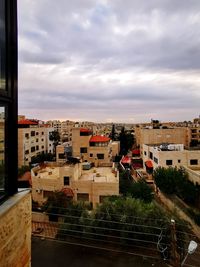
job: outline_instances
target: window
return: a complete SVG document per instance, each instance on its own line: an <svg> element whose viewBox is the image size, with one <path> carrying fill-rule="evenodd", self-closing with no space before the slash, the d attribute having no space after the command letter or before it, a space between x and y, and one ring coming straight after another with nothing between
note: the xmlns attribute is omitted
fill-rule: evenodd
<svg viewBox="0 0 200 267"><path fill-rule="evenodd" d="M89 201L89 194L87 193L77 193L77 201Z"/></svg>
<svg viewBox="0 0 200 267"><path fill-rule="evenodd" d="M150 159L153 159L153 153L151 151L149 154Z"/></svg>
<svg viewBox="0 0 200 267"><path fill-rule="evenodd" d="M145 150L144 153L145 157L147 154L147 152Z"/></svg>
<svg viewBox="0 0 200 267"><path fill-rule="evenodd" d="M16 1L6 0L0 0L0 201L4 200L8 196L13 194L17 192L17 172L18 168L17 163L17 91L17 19L17 14Z"/></svg>
<svg viewBox="0 0 200 267"><path fill-rule="evenodd" d="M158 160L155 156L154 158L154 162L157 164L158 164Z"/></svg>
<svg viewBox="0 0 200 267"><path fill-rule="evenodd" d="M27 138L29 138L29 134L27 132L25 135L25 138L29 139Z"/></svg>
<svg viewBox="0 0 200 267"><path fill-rule="evenodd" d="M32 137L35 136L35 131L31 131L31 135Z"/></svg>
<svg viewBox="0 0 200 267"><path fill-rule="evenodd" d="M37 150L39 150L39 146L37 144L36 149Z"/></svg>
<svg viewBox="0 0 200 267"><path fill-rule="evenodd" d="M178 163L181 163L181 161L182 160L178 159Z"/></svg>
<svg viewBox="0 0 200 267"><path fill-rule="evenodd" d="M59 159L66 159L65 153L59 153L58 156Z"/></svg>
<svg viewBox="0 0 200 267"><path fill-rule="evenodd" d="M166 160L166 164L167 166L171 166L173 163L173 161L171 160Z"/></svg>
<svg viewBox="0 0 200 267"><path fill-rule="evenodd" d="M44 146L41 146L41 149L44 149Z"/></svg>
<svg viewBox="0 0 200 267"><path fill-rule="evenodd" d="M44 132L40 133L43 135L44 135Z"/></svg>
<svg viewBox="0 0 200 267"><path fill-rule="evenodd" d="M40 133L36 132L36 136Z"/></svg>
<svg viewBox="0 0 200 267"><path fill-rule="evenodd" d="M80 149L80 153L87 153L87 147L81 147Z"/></svg>
<svg viewBox="0 0 200 267"><path fill-rule="evenodd" d="M93 157L93 153L90 153L90 157Z"/></svg>
<svg viewBox="0 0 200 267"><path fill-rule="evenodd" d="M31 147L31 152L35 152L35 147Z"/></svg>
<svg viewBox="0 0 200 267"><path fill-rule="evenodd" d="M36 142L40 141L38 140L40 139L36 138Z"/></svg>
<svg viewBox="0 0 200 267"><path fill-rule="evenodd" d="M67 185L65 186L70 185L69 177L68 176L64 176L64 185Z"/></svg>
<svg viewBox="0 0 200 267"><path fill-rule="evenodd" d="M190 165L198 165L198 160L196 159L191 159L190 161Z"/></svg>
<svg viewBox="0 0 200 267"><path fill-rule="evenodd" d="M25 153L25 155L29 154L29 150L26 150Z"/></svg>
<svg viewBox="0 0 200 267"><path fill-rule="evenodd" d="M100 159L104 159L104 154L97 154L97 158Z"/></svg>

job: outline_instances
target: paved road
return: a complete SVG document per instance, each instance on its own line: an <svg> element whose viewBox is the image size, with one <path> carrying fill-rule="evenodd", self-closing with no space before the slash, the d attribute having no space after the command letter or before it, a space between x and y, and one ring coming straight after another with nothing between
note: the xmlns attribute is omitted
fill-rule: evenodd
<svg viewBox="0 0 200 267"><path fill-rule="evenodd" d="M147 259L139 257L135 257L123 253L112 252L83 247L76 245L69 245L65 243L54 241L42 239L38 237L32 237L32 267L42 267L46 266L51 267L59 267L63 266L78 267L137 267L148 267L152 266L157 267L165 267L168 265L165 265L160 262L155 263L151 262Z"/></svg>

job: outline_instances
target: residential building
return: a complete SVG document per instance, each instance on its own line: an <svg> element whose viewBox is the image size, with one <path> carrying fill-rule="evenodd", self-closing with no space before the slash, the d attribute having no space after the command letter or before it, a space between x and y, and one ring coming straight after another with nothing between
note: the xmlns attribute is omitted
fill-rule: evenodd
<svg viewBox="0 0 200 267"><path fill-rule="evenodd" d="M69 191L74 200L79 201L86 201L90 202L95 206L97 204L102 202L105 197L113 195L119 195L119 176L118 172L113 168L109 167L89 168L87 170L83 167L85 163L71 163L68 161L67 163L60 165L56 163L49 163L42 166L37 166L31 170L32 182L32 199L42 205L52 193L56 191Z"/></svg>
<svg viewBox="0 0 200 267"><path fill-rule="evenodd" d="M72 152L74 157L80 157L83 161L87 161L91 162L95 164L95 166L112 166L113 156L117 156L115 155L119 153L120 146L119 148L119 142L112 142L109 137L98 135L93 135L92 131L90 129L84 128L78 128L74 127L72 131Z"/></svg>
<svg viewBox="0 0 200 267"><path fill-rule="evenodd" d="M185 166L191 168L196 167L200 167L200 150L185 149L183 144L174 144L149 145L145 144L144 146L143 144L143 160L144 164L150 161L154 169L160 166L163 167L167 167L171 166L174 167L178 167Z"/></svg>
<svg viewBox="0 0 200 267"><path fill-rule="evenodd" d="M53 131L57 131L61 136L61 121L57 120L53 120L45 122L51 127L55 130Z"/></svg>
<svg viewBox="0 0 200 267"><path fill-rule="evenodd" d="M150 125L148 128L138 127L135 128L135 133L136 145L140 147L141 150L143 146L143 144L147 144L158 145L163 143L172 144L182 144L187 147L189 146L189 142L188 131L186 127L172 128L159 128L153 129Z"/></svg>
<svg viewBox="0 0 200 267"><path fill-rule="evenodd" d="M49 139L49 135L53 130L53 128L51 128L44 124L39 124L30 120L24 119L26 120L22 120L18 121L18 166L27 165L31 162L32 158L33 157L43 152L46 153L53 153L53 143L54 142Z"/></svg>

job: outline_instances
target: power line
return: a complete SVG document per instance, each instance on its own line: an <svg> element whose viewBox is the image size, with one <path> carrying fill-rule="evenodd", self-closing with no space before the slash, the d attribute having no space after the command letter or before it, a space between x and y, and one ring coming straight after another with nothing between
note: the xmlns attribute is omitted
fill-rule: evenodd
<svg viewBox="0 0 200 267"><path fill-rule="evenodd" d="M97 219L84 217L83 219L93 221L100 221L108 223L112 223L124 225L135 226L147 228L157 229L161 230L161 228L153 226L142 225L140 224L135 224L120 222L118 222L110 220ZM44 213L48 215L52 215L68 218L75 218L79 219L82 217L70 215L65 215L57 213L50 213L46 212Z"/></svg>
<svg viewBox="0 0 200 267"><path fill-rule="evenodd" d="M127 218L131 218L145 220L160 221L162 221L166 223L167 222L163 219L157 219L146 217L141 217L128 215L124 214L120 215L115 213L109 213L108 211L108 213L100 211L98 211L98 213L103 214L115 216L121 217L126 216ZM76 209L62 207L54 206L49 206L52 208L57 208L67 210L72 210L77 211L84 212L84 210L79 210L78 208Z"/></svg>
<svg viewBox="0 0 200 267"><path fill-rule="evenodd" d="M66 222L63 223L63 221L60 225L62 228L62 225L70 225L83 227L90 228L98 229L103 230L116 231L122 233L133 233L145 235L155 236L157 237L160 235L150 233L142 232L138 232L126 230L123 229L123 230L113 228L103 227L88 225L78 224L74 224Z"/></svg>

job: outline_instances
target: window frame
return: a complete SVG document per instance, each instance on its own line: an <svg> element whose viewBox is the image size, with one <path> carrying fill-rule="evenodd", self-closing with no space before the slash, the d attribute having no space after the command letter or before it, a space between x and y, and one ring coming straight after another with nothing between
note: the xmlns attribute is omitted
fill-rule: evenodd
<svg viewBox="0 0 200 267"><path fill-rule="evenodd" d="M17 192L17 188L18 162L17 163L18 155L18 122L17 117L18 111L17 99L18 101L17 92L18 70L17 35L17 0L0 0L0 1L4 1L5 9L4 8L5 14L5 58L3 63L5 67L5 89L0 88L0 102L2 106L5 106L5 171L5 178L4 195L0 197L0 202L5 200L9 196L14 194Z"/></svg>

